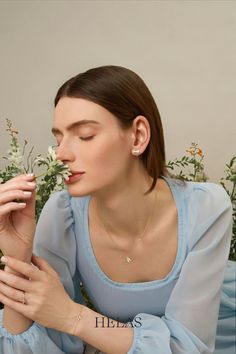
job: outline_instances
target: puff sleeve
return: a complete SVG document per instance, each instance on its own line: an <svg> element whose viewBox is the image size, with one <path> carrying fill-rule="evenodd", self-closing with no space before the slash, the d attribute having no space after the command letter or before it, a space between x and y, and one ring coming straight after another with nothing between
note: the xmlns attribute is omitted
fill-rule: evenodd
<svg viewBox="0 0 236 354"><path fill-rule="evenodd" d="M37 255L46 259L49 263L59 275L65 289L74 301L85 304L80 289L80 279L76 267L76 241L73 226L73 214L70 205L70 198L66 190L52 194L44 206L37 224L34 242L34 247L33 252ZM28 354L40 354L44 353L57 354L76 354L83 353L84 345L80 338L58 331L44 327L34 322L32 326L24 332L16 335L9 333L2 325L1 320L3 309L0 315L0 353L9 354L21 353Z"/></svg>
<svg viewBox="0 0 236 354"><path fill-rule="evenodd" d="M218 317L222 285L228 260L232 230L232 203L224 188L217 184L208 182L196 182L188 198L185 199L186 235L188 247L188 254L182 266L179 277L166 305L165 314L160 317L145 313L138 313L132 321L134 332L133 342L127 354L148 354L152 353L169 354L205 354L214 353Z"/></svg>

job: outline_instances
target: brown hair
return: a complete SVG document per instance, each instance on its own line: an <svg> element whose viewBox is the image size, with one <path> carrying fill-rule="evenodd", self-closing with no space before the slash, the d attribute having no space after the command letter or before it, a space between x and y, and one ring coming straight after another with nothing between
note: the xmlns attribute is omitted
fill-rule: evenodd
<svg viewBox="0 0 236 354"><path fill-rule="evenodd" d="M150 140L148 145L140 158L148 173L153 179L152 185L145 194L149 193L154 189L157 179L162 175L169 177L173 177L166 168L166 160L163 129L160 115L156 104L148 88L142 79L134 72L122 66L108 65L90 69L71 78L60 87L56 95L54 102L55 107L61 97L83 98L98 104L106 109L116 117L121 128L126 129L130 128L134 119L139 115L145 116L149 123L150 127Z"/></svg>

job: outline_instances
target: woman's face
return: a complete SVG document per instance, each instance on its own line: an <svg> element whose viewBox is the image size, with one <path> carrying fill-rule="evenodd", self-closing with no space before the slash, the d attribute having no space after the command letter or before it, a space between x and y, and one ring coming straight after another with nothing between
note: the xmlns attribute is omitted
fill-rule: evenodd
<svg viewBox="0 0 236 354"><path fill-rule="evenodd" d="M130 129L126 131L122 130L118 125L117 118L107 110L94 102L79 98L74 98L64 97L59 100L55 110L52 132L55 136L58 145L57 150L57 159L61 160L68 165L71 171L86 173L76 177L67 185L68 191L72 196L80 196L92 194L93 192L105 190L114 192L114 187L118 190L127 184L127 178L133 162L131 152L133 140L133 136ZM82 124L83 120L92 120L96 123L90 122Z"/></svg>

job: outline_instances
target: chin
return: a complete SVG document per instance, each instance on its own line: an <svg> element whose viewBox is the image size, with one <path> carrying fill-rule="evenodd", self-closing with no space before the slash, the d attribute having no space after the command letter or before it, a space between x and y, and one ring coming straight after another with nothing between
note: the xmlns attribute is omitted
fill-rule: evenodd
<svg viewBox="0 0 236 354"><path fill-rule="evenodd" d="M66 188L68 193L71 197L82 197L90 195L92 193L89 191L84 189L83 191L81 188L76 187L76 185L72 186L71 184L70 186Z"/></svg>

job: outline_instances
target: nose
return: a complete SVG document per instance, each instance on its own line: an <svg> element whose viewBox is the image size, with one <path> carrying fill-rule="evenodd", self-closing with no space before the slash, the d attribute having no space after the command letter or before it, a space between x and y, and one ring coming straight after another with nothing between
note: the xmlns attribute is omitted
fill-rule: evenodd
<svg viewBox="0 0 236 354"><path fill-rule="evenodd" d="M65 146L61 144L59 145L61 146L57 146L56 149L56 160L59 160L65 163L68 161L74 161L75 157L73 153L70 149L70 148Z"/></svg>

